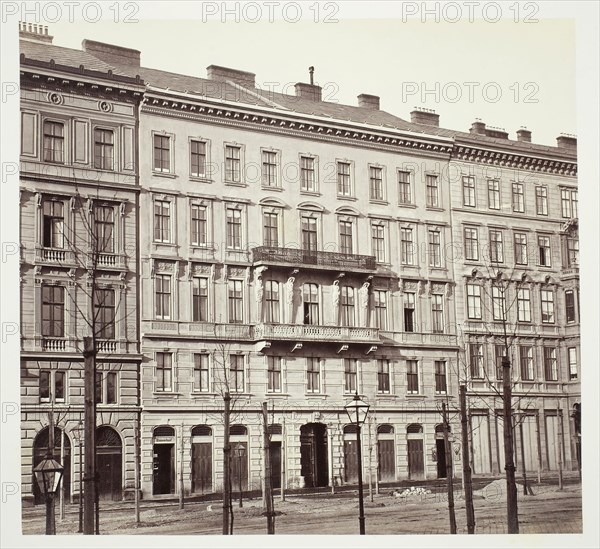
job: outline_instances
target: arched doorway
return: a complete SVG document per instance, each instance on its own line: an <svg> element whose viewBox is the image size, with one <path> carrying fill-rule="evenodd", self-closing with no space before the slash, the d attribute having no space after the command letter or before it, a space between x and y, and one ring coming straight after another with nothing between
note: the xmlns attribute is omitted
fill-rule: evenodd
<svg viewBox="0 0 600 549"><path fill-rule="evenodd" d="M377 446L378 468L379 481L384 482L391 482L396 480L395 469L395 444L394 429L392 425L386 424L378 425L377 432Z"/></svg>
<svg viewBox="0 0 600 549"><path fill-rule="evenodd" d="M246 426L237 424L230 427L231 462L231 482L234 491L247 491L249 482L248 473L249 454L248 443L248 431ZM238 446L244 449L241 456L237 451Z"/></svg>
<svg viewBox="0 0 600 549"><path fill-rule="evenodd" d="M423 427L419 424L410 424L407 428L407 440L408 462L408 478L412 480L424 478L424 461L423 438Z"/></svg>
<svg viewBox="0 0 600 549"><path fill-rule="evenodd" d="M175 487L175 462L174 458L175 438L175 432L173 427L169 426L161 426L155 428L153 432L153 495L173 494Z"/></svg>
<svg viewBox="0 0 600 549"><path fill-rule="evenodd" d="M191 434L192 438L192 492L202 494L212 492L212 429L206 425L196 425L192 430Z"/></svg>
<svg viewBox="0 0 600 549"><path fill-rule="evenodd" d="M122 442L120 437L116 430L109 426L99 426L96 430L96 456L98 479L98 498L104 500L121 501L123 496L122 491Z"/></svg>
<svg viewBox="0 0 600 549"><path fill-rule="evenodd" d="M443 428L443 424L438 424L435 428L435 432L437 467L437 478L447 478L447 463L446 448L444 439ZM449 426L448 434L452 433L451 432L451 427Z"/></svg>
<svg viewBox="0 0 600 549"><path fill-rule="evenodd" d="M55 426L54 429L54 445L53 458L59 462L64 468L63 477L61 482L64 487L65 498L69 497L71 488L70 484L71 468L71 444L67 435L63 436L63 430ZM39 432L34 441L32 471L32 484L35 504L40 504L45 502L42 492L40 492L33 470L42 460L46 458L48 452L49 436L49 428L45 427ZM63 442L64 437L64 445L63 458L61 461L61 446Z"/></svg>
<svg viewBox="0 0 600 549"><path fill-rule="evenodd" d="M301 475L304 477L305 487L312 487L327 486L329 481L327 450L327 430L326 425L319 423L310 423L303 425L300 429L301 455Z"/></svg>

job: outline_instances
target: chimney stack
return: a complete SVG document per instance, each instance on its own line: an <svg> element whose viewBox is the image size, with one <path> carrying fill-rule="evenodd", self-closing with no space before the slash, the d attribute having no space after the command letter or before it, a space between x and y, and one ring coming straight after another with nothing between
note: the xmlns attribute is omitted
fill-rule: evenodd
<svg viewBox="0 0 600 549"><path fill-rule="evenodd" d="M424 108L414 107L414 109L410 114L412 123L432 126L439 127L439 115L433 110Z"/></svg>
<svg viewBox="0 0 600 549"><path fill-rule="evenodd" d="M508 132L503 128L495 127L491 126L487 126L485 130L485 135L489 137L497 138L502 139L508 139Z"/></svg>
<svg viewBox="0 0 600 549"><path fill-rule="evenodd" d="M255 73L213 65L207 66L207 78L210 80L223 82L230 81L246 88L255 88Z"/></svg>
<svg viewBox="0 0 600 549"><path fill-rule="evenodd" d="M358 106L361 107L370 109L375 110L380 110L380 98L381 97L367 94L361 94L357 96L358 100Z"/></svg>
<svg viewBox="0 0 600 549"><path fill-rule="evenodd" d="M310 85L314 85L314 66L310 66L309 69Z"/></svg>
<svg viewBox="0 0 600 549"><path fill-rule="evenodd" d="M318 102L322 101L322 87L313 84L301 83L295 83L295 90L296 96L305 99L312 101Z"/></svg>
<svg viewBox="0 0 600 549"><path fill-rule="evenodd" d="M486 126L484 122L477 118L472 124L470 129L469 131L471 134L486 135Z"/></svg>
<svg viewBox="0 0 600 549"><path fill-rule="evenodd" d="M520 142L529 142L530 144L531 140L532 132L528 130L524 127L522 127L516 132L517 136L517 140Z"/></svg>
<svg viewBox="0 0 600 549"><path fill-rule="evenodd" d="M570 134L560 134L556 139L557 143L557 147L565 149L577 150L577 136Z"/></svg>
<svg viewBox="0 0 600 549"><path fill-rule="evenodd" d="M48 34L48 27L41 25L24 22L20 21L19 24L19 38L25 40L49 44L52 44L53 36Z"/></svg>
<svg viewBox="0 0 600 549"><path fill-rule="evenodd" d="M140 62L141 52L137 50L86 39L82 43L82 50L109 64L121 64L133 67L140 67Z"/></svg>

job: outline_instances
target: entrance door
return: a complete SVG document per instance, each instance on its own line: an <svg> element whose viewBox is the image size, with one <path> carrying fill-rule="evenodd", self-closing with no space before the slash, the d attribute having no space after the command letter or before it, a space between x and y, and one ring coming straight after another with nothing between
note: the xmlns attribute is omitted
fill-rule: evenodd
<svg viewBox="0 0 600 549"><path fill-rule="evenodd" d="M153 465L153 494L157 495L174 493L174 444L154 444L153 449L154 458Z"/></svg>
<svg viewBox="0 0 600 549"><path fill-rule="evenodd" d="M437 466L437 478L446 478L447 474L446 469L446 459L445 444L443 439L436 439Z"/></svg>
<svg viewBox="0 0 600 549"><path fill-rule="evenodd" d="M328 480L327 438L325 424L312 423L301 426L301 434L300 438L301 446L301 474L305 480L305 485L309 487L328 486Z"/></svg>
<svg viewBox="0 0 600 549"><path fill-rule="evenodd" d="M378 453L379 475L379 480L383 482L395 481L395 465L394 444L394 440L378 440Z"/></svg>
<svg viewBox="0 0 600 549"><path fill-rule="evenodd" d="M212 492L212 443L192 443L192 492L199 493L203 494Z"/></svg>
<svg viewBox="0 0 600 549"><path fill-rule="evenodd" d="M281 441L271 441L270 446L271 468L271 480L272 488L277 488L277 489L281 487L281 449L282 445Z"/></svg>
<svg viewBox="0 0 600 549"><path fill-rule="evenodd" d="M231 481L234 493L240 490L240 481L241 483L241 491L248 491L248 465L247 442L241 441L232 443L233 452L231 454L231 471L232 469ZM241 458L237 456L236 446L241 445L244 449L243 455Z"/></svg>
<svg viewBox="0 0 600 549"><path fill-rule="evenodd" d="M491 474L490 458L489 424L487 415L482 415L476 414L471 416L472 449L473 461L473 474Z"/></svg>
<svg viewBox="0 0 600 549"><path fill-rule="evenodd" d="M97 446L96 459L99 483L98 486L98 492L100 500L105 500L118 501L122 500L122 444L119 434L112 428L108 426L99 426L96 431L96 444Z"/></svg>
<svg viewBox="0 0 600 549"><path fill-rule="evenodd" d="M423 440L419 439L407 439L408 447L408 469L409 479L424 479L424 465L423 444Z"/></svg>
<svg viewBox="0 0 600 549"><path fill-rule="evenodd" d="M358 464L357 449L358 445L356 440L344 440L344 472L345 474L344 479L346 483L358 483Z"/></svg>

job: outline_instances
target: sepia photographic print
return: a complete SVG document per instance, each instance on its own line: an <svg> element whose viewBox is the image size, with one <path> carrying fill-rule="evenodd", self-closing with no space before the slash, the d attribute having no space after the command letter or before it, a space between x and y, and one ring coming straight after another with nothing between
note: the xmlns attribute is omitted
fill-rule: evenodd
<svg viewBox="0 0 600 549"><path fill-rule="evenodd" d="M2 547L234 547L240 535L244 546L460 547L598 547L598 4L594 2L281 2L2 2Z"/></svg>

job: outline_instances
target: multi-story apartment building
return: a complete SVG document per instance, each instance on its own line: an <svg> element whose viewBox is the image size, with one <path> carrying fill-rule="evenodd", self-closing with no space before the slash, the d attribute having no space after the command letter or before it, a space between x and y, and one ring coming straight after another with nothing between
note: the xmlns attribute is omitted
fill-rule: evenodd
<svg viewBox="0 0 600 549"><path fill-rule="evenodd" d="M41 498L31 470L45 457L52 435L56 457L65 465L64 486L66 498L78 497L80 490L81 439L84 402L83 337L94 335L98 349L96 386L98 463L100 497L120 499L134 490L134 428L139 418L139 379L140 361L137 316L137 241L138 237L137 124L138 103L144 91L142 83L117 71L89 54L52 45L52 38L42 26L22 25L20 30L21 112L20 232L21 254L21 322L22 493L25 501Z"/></svg>

